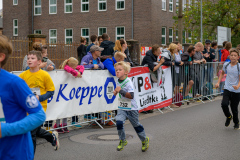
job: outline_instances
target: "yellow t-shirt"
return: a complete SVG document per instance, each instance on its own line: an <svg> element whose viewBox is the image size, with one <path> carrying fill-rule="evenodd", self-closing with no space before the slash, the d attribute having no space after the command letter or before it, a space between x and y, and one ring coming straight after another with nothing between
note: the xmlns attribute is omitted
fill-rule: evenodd
<svg viewBox="0 0 240 160"><path fill-rule="evenodd" d="M23 79L27 84L32 91L34 90L35 91L36 89L36 94L39 95L43 95L44 94L48 91L54 91L55 89L53 82L50 76L47 72L40 69L39 71L33 73L29 70L25 71L18 76ZM45 112L46 112L47 106L47 100L43 101L42 100L41 104ZM40 91L40 94L39 93Z"/></svg>

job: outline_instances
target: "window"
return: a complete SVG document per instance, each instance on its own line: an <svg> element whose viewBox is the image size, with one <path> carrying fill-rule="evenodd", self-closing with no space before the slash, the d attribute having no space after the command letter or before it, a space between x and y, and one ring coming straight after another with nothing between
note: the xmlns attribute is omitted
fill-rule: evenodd
<svg viewBox="0 0 240 160"><path fill-rule="evenodd" d="M89 32L89 28L82 28L81 31L81 36L85 38L86 38L87 44L89 44L89 34L90 36Z"/></svg>
<svg viewBox="0 0 240 160"><path fill-rule="evenodd" d="M34 0L34 15L41 15L41 0Z"/></svg>
<svg viewBox="0 0 240 160"><path fill-rule="evenodd" d="M57 0L49 0L49 14L56 14L57 12Z"/></svg>
<svg viewBox="0 0 240 160"><path fill-rule="evenodd" d="M65 8L64 6L65 10L64 8L65 13L72 13L72 0L65 0L65 6L64 4Z"/></svg>
<svg viewBox="0 0 240 160"><path fill-rule="evenodd" d="M125 39L125 27L116 27L116 40L121 39L121 38Z"/></svg>
<svg viewBox="0 0 240 160"><path fill-rule="evenodd" d="M106 11L107 9L107 0L98 0L98 11Z"/></svg>
<svg viewBox="0 0 240 160"><path fill-rule="evenodd" d="M173 29L171 28L169 28L169 43L172 43L173 41Z"/></svg>
<svg viewBox="0 0 240 160"><path fill-rule="evenodd" d="M169 0L169 11L172 12L173 12L173 0Z"/></svg>
<svg viewBox="0 0 240 160"><path fill-rule="evenodd" d="M190 30L188 33L188 43L192 43L192 35L191 37L192 34Z"/></svg>
<svg viewBox="0 0 240 160"><path fill-rule="evenodd" d="M65 29L65 44L72 44L73 40L73 29Z"/></svg>
<svg viewBox="0 0 240 160"><path fill-rule="evenodd" d="M176 30L176 41L178 41L178 30Z"/></svg>
<svg viewBox="0 0 240 160"><path fill-rule="evenodd" d="M182 31L182 35L183 39L182 37L182 43L186 43L186 32L184 31Z"/></svg>
<svg viewBox="0 0 240 160"><path fill-rule="evenodd" d="M56 44L57 42L57 30L55 29L50 29L49 32L49 43L52 44ZM72 42L72 41L71 40L71 42Z"/></svg>
<svg viewBox="0 0 240 160"><path fill-rule="evenodd" d="M166 27L162 27L162 45L166 45Z"/></svg>
<svg viewBox="0 0 240 160"><path fill-rule="evenodd" d="M81 12L89 12L89 0L81 0Z"/></svg>
<svg viewBox="0 0 240 160"><path fill-rule="evenodd" d="M42 31L40 30L34 30L34 34L42 34Z"/></svg>
<svg viewBox="0 0 240 160"><path fill-rule="evenodd" d="M18 5L18 0L13 0L13 5Z"/></svg>
<svg viewBox="0 0 240 160"><path fill-rule="evenodd" d="M166 11L166 0L162 0L162 10Z"/></svg>
<svg viewBox="0 0 240 160"><path fill-rule="evenodd" d="M98 30L98 36L102 35L103 33L107 33L107 28L105 27L99 27Z"/></svg>
<svg viewBox="0 0 240 160"><path fill-rule="evenodd" d="M18 36L18 19L13 19L13 36Z"/></svg>
<svg viewBox="0 0 240 160"><path fill-rule="evenodd" d="M116 10L124 10L125 8L125 0L116 0Z"/></svg>

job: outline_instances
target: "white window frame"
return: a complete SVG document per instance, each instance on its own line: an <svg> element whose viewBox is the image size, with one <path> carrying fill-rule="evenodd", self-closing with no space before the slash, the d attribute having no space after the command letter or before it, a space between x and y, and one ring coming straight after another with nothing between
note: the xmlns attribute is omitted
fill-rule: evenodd
<svg viewBox="0 0 240 160"><path fill-rule="evenodd" d="M173 42L173 28L169 28L169 43L173 43L172 42ZM172 34L171 36L170 34L170 29ZM172 40L171 42L170 42L170 37Z"/></svg>
<svg viewBox="0 0 240 160"><path fill-rule="evenodd" d="M165 42L163 42L165 43L161 42L162 45L166 45L166 27L162 27L162 29L165 29L165 34L164 36L162 31L162 38L165 38Z"/></svg>
<svg viewBox="0 0 240 160"><path fill-rule="evenodd" d="M89 12L89 4L89 0L88 1L88 2L83 2L83 0L81 0L81 12ZM88 4L88 10L87 11L83 11L83 6L84 4Z"/></svg>
<svg viewBox="0 0 240 160"><path fill-rule="evenodd" d="M169 12L173 12L173 0L169 0ZM170 10L170 4L172 6L172 10Z"/></svg>
<svg viewBox="0 0 240 160"><path fill-rule="evenodd" d="M18 36L18 19L14 19L13 20L13 36ZM17 21L17 26L15 26L15 20ZM15 29L17 29L17 34L15 34Z"/></svg>
<svg viewBox="0 0 240 160"><path fill-rule="evenodd" d="M166 0L162 0L162 10L165 11L166 11ZM163 5L163 4L164 4L165 5ZM164 6L164 9L163 7Z"/></svg>
<svg viewBox="0 0 240 160"><path fill-rule="evenodd" d="M115 9L118 10L125 10L125 0L116 0L115 3ZM118 9L117 6L117 2L124 2L124 8L122 8Z"/></svg>
<svg viewBox="0 0 240 160"><path fill-rule="evenodd" d="M34 34L37 34L36 31L41 31L41 35L42 34L42 30L36 29L38 30L34 30Z"/></svg>
<svg viewBox="0 0 240 160"><path fill-rule="evenodd" d="M107 0L101 0L103 1L98 0L98 11L107 11ZM100 10L99 6L100 4L101 3L105 3L106 5L106 9L104 10Z"/></svg>
<svg viewBox="0 0 240 160"><path fill-rule="evenodd" d="M50 1L52 0L49 0L49 14L57 14L57 0L56 0L56 4L50 4ZM56 13L51 13L50 10L51 7L56 7Z"/></svg>
<svg viewBox="0 0 240 160"><path fill-rule="evenodd" d="M34 16L41 15L42 11L41 4L40 5L36 5L35 2L35 0L34 1ZM41 12L40 14L36 14L35 11L36 8L40 8ZM41 1L43 0L39 0Z"/></svg>
<svg viewBox="0 0 240 160"><path fill-rule="evenodd" d="M123 37L124 40L125 38L125 26L117 26L115 29L116 30L115 33L115 37L117 37L114 39L119 40L116 38L121 37ZM117 35L117 31L118 28L122 28L123 27L124 29L124 34L122 35Z"/></svg>
<svg viewBox="0 0 240 160"><path fill-rule="evenodd" d="M17 3L14 3L16 1L14 0L13 1L13 6L14 5L18 5L18 4L18 0L16 0L17 2Z"/></svg>
<svg viewBox="0 0 240 160"><path fill-rule="evenodd" d="M66 0L64 0L64 13L72 13L73 11L73 0L72 1L72 3L66 3ZM71 5L72 7L72 11L70 12L66 12L66 7L67 5Z"/></svg>
<svg viewBox="0 0 240 160"><path fill-rule="evenodd" d="M86 38L87 43L90 44L90 28L85 28L81 28L81 36L85 38ZM83 30L85 29L89 29L88 30L89 35L88 36L84 36L83 34ZM88 38L88 42L87 40Z"/></svg>
<svg viewBox="0 0 240 160"><path fill-rule="evenodd" d="M101 36L100 32L100 28L105 28L106 30L106 34L107 32L107 27L98 27L98 36Z"/></svg>
<svg viewBox="0 0 240 160"><path fill-rule="evenodd" d="M67 43L66 39L68 38L72 38L72 43L73 41L73 28L66 28L65 31L65 44L67 44L66 41ZM68 30L72 30L72 36L66 36L66 31ZM68 45L70 45L69 43Z"/></svg>
<svg viewBox="0 0 240 160"><path fill-rule="evenodd" d="M57 29L49 29L49 44L54 44L55 43L51 43L51 39L56 39L56 43L55 44L57 43ZM51 37L50 35L52 34L50 34L52 30L56 30L56 37ZM51 45L51 46L52 46L53 45Z"/></svg>
<svg viewBox="0 0 240 160"><path fill-rule="evenodd" d="M190 32L191 33L191 37L189 37L189 33L188 31L188 38L187 38L189 43L192 43L192 32Z"/></svg>

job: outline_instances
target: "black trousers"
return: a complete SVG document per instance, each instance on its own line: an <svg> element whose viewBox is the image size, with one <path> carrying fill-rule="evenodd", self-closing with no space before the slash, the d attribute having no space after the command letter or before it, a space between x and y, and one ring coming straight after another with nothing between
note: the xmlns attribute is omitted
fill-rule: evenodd
<svg viewBox="0 0 240 160"><path fill-rule="evenodd" d="M32 139L34 147L34 153L35 155L36 145L36 137L44 138L49 142L52 144L53 144L53 139L54 141L53 135L47 131L41 128L42 125L33 130L31 132Z"/></svg>
<svg viewBox="0 0 240 160"><path fill-rule="evenodd" d="M239 123L238 114L238 106L240 98L240 93L231 92L225 89L224 90L223 97L222 101L221 106L226 117L230 117L231 115L230 110L229 112L229 108L228 106L230 102L230 104L231 109L233 116L233 121L235 124Z"/></svg>

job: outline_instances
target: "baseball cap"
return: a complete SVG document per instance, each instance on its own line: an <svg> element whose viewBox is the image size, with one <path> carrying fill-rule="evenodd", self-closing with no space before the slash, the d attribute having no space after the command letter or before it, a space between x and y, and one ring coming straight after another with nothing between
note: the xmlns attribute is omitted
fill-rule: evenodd
<svg viewBox="0 0 240 160"><path fill-rule="evenodd" d="M93 45L92 47L91 45L90 52L99 51L103 51L105 49L96 45Z"/></svg>
<svg viewBox="0 0 240 160"><path fill-rule="evenodd" d="M206 43L211 43L211 41L210 40L206 40L205 43L208 44Z"/></svg>

